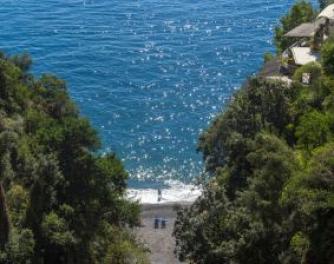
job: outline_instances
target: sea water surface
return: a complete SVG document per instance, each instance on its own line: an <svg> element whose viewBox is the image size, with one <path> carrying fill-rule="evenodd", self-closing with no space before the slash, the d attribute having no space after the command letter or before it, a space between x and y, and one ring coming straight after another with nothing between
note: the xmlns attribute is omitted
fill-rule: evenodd
<svg viewBox="0 0 334 264"><path fill-rule="evenodd" d="M157 188L163 184L175 186L170 192L171 199L187 199L193 195L182 195L189 183L203 172L203 166L200 154L196 153L196 146L199 135L205 129L216 114L221 111L235 89L239 87L249 75L255 73L261 65L264 51L273 51L272 37L274 28L280 16L288 10L293 0L104 0L41 0L1 0L0 11L0 48L11 54L29 50L34 60L33 72L38 75L47 72L55 73L66 80L71 95L79 106L83 115L88 117L99 132L103 141L103 151L114 151L123 160L131 178L129 183L131 188ZM130 195L150 197L149 190L141 194L133 190ZM194 190L194 196L198 195L198 190Z"/></svg>

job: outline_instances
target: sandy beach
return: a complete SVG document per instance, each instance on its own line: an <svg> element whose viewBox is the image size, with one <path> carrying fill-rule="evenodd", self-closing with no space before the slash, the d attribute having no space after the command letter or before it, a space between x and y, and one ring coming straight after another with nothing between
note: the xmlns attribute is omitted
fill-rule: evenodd
<svg viewBox="0 0 334 264"><path fill-rule="evenodd" d="M175 241L172 235L176 215L175 206L187 206L190 204L184 203L166 203L164 204L143 204L142 207L141 216L142 226L136 230L137 236L147 247L151 251L150 256L150 260L152 264L175 264L180 263L174 255ZM154 221L155 217L164 218L167 220L166 228L154 229Z"/></svg>

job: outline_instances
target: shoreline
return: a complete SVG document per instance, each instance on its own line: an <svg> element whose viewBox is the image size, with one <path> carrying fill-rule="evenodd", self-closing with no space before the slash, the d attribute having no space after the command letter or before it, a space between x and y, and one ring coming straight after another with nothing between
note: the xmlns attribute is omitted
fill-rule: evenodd
<svg viewBox="0 0 334 264"><path fill-rule="evenodd" d="M129 200L133 201L137 201L141 204L146 206L149 205L174 204L182 204L193 203L203 193L202 186L193 184L186 184L179 181L166 181L166 187L162 188L127 188L126 192L126 196ZM162 199L158 202L159 195ZM160 190L160 196L158 190Z"/></svg>

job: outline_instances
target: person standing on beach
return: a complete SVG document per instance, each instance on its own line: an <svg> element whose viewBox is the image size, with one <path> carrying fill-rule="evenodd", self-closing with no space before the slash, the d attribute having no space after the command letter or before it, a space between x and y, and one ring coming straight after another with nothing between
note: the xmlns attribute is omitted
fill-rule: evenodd
<svg viewBox="0 0 334 264"><path fill-rule="evenodd" d="M158 188L158 196L157 200L159 203L162 199L162 192L160 188Z"/></svg>

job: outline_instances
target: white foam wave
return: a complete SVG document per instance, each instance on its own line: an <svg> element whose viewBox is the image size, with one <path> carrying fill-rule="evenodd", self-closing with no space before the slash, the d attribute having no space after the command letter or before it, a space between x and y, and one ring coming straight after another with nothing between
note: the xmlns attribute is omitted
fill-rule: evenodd
<svg viewBox="0 0 334 264"><path fill-rule="evenodd" d="M161 201L158 201L158 190L153 188L143 189L128 189L126 194L127 198L133 201L137 201L142 204L150 204L171 203L175 203L179 202L181 203L185 202L190 203L195 201L202 193L202 188L199 186L191 184L185 184L178 181L169 181L165 183L168 187L163 188L161 189L162 193L162 197Z"/></svg>

